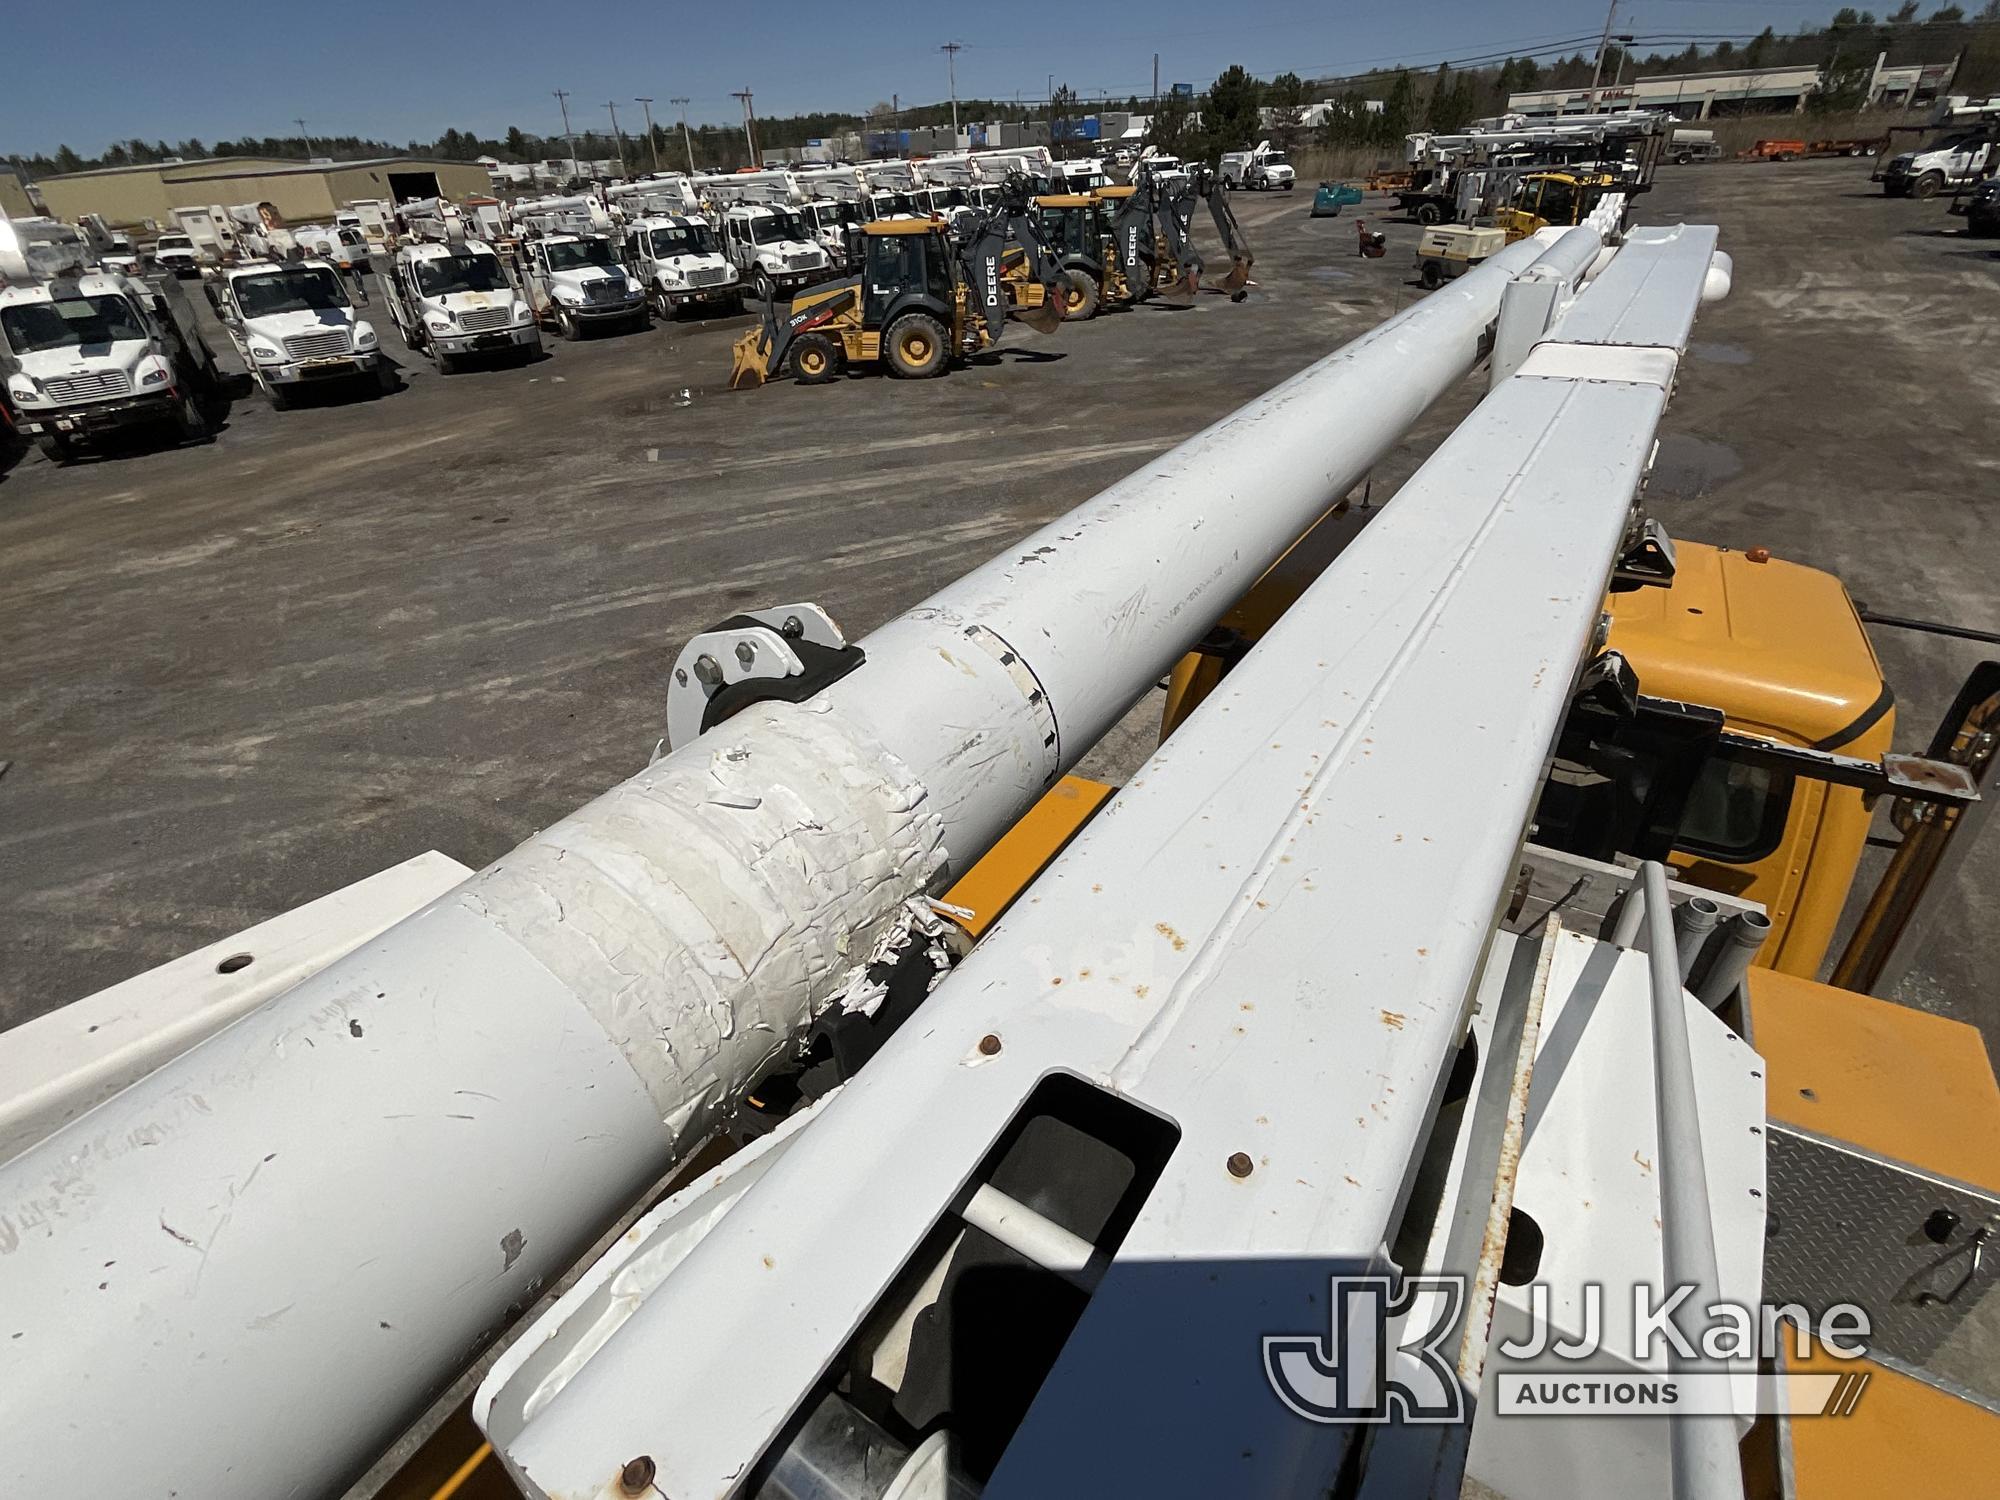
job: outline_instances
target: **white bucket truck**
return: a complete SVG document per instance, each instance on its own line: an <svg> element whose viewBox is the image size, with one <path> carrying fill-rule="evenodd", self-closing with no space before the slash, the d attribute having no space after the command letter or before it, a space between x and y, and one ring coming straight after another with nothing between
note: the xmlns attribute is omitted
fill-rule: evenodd
<svg viewBox="0 0 2000 1500"><path fill-rule="evenodd" d="M795 207L803 195L793 173L782 169L752 173L703 175L691 183L716 217L724 254L741 279L759 299L768 301L828 276L834 269L834 260Z"/></svg>
<svg viewBox="0 0 2000 1500"><path fill-rule="evenodd" d="M541 350L540 331L530 302L517 288L491 244L477 238L411 240L398 247L384 283L385 298L406 347L432 360L440 374L449 374L470 358L510 353L527 362Z"/></svg>
<svg viewBox="0 0 2000 1500"><path fill-rule="evenodd" d="M0 328L0 355L9 406L18 414L19 426L51 459L62 463L107 434L142 425L163 429L185 440L200 440L210 432L209 405L219 389L212 355L202 341L193 312L176 289L157 291L130 275L86 271L81 260L82 241L69 226L0 220Z"/></svg>
<svg viewBox="0 0 2000 1500"><path fill-rule="evenodd" d="M274 408L283 409L300 387L338 382L381 394L393 388L394 372L382 359L375 329L355 313L338 271L325 261L308 259L288 262L256 261L222 268L207 287L213 305L258 389Z"/></svg>
<svg viewBox="0 0 2000 1500"><path fill-rule="evenodd" d="M1225 187L1291 191L1295 186L1295 171L1284 152L1272 146L1269 141L1262 141L1250 151L1226 152L1221 156L1218 176Z"/></svg>
<svg viewBox="0 0 2000 1500"><path fill-rule="evenodd" d="M581 338L586 331L608 327L640 331L650 323L644 285L619 266L610 236L600 232L554 232L527 239L516 248L522 284L538 321L555 327L566 341Z"/></svg>
<svg viewBox="0 0 2000 1500"><path fill-rule="evenodd" d="M655 213L636 218L623 229L622 251L629 274L642 283L655 316L668 321L686 307L741 309L742 284L736 269L724 254L715 231L706 219L686 213Z"/></svg>

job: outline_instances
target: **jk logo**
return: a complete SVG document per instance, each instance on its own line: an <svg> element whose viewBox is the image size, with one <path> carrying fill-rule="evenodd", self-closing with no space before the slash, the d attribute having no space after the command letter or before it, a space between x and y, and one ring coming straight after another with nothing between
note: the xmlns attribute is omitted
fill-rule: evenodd
<svg viewBox="0 0 2000 1500"><path fill-rule="evenodd" d="M1460 1277L1402 1277L1400 1291L1387 1275L1330 1278L1330 1326L1325 1336L1267 1336L1262 1340L1266 1378L1281 1401L1296 1414L1317 1423L1454 1423L1464 1421L1464 1394L1452 1361L1442 1348L1458 1328L1465 1290Z"/></svg>

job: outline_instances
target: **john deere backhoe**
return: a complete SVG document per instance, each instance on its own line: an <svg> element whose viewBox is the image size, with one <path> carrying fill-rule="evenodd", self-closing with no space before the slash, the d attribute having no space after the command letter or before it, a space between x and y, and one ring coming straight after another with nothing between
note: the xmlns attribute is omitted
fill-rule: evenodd
<svg viewBox="0 0 2000 1500"><path fill-rule="evenodd" d="M1024 182L1018 183L997 212L973 219L956 238L937 218L882 220L862 226L859 274L809 288L783 310L767 302L761 326L741 336L733 348L732 389L760 385L789 368L803 384L830 383L848 366L880 362L899 378L928 378L943 374L953 359L976 353L997 343L1010 311L1037 332L1051 332L1063 319L1068 282L1031 216Z"/></svg>
<svg viewBox="0 0 2000 1500"><path fill-rule="evenodd" d="M1232 266L1216 288L1237 295L1247 282L1253 258L1224 193L1206 168L1159 177L1141 163L1129 184L1102 187L1086 194L1050 194L1035 199L1044 234L1056 249L1069 280L1064 316L1086 321L1104 306L1126 304L1157 295L1172 302L1189 300L1198 289L1204 265L1192 244L1190 230L1195 198L1205 198Z"/></svg>

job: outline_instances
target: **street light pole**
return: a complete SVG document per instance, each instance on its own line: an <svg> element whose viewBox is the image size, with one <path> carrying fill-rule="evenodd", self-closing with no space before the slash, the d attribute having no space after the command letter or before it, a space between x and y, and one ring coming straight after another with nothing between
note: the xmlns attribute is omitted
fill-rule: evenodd
<svg viewBox="0 0 2000 1500"><path fill-rule="evenodd" d="M669 103L680 107L680 120L683 132L684 146L686 150L689 176L695 175L695 166L690 135L687 122L686 107L691 101L687 96L670 98Z"/></svg>
<svg viewBox="0 0 2000 1500"><path fill-rule="evenodd" d="M955 58L957 51L962 50L963 44L954 41L942 45L940 50L947 54L954 140L954 146L959 130L959 118L955 84Z"/></svg>
<svg viewBox="0 0 2000 1500"><path fill-rule="evenodd" d="M651 150L654 170L656 174L660 171L659 145L650 113L650 105L653 99L646 97L635 97L635 102L640 102L644 110L647 129L647 137Z"/></svg>

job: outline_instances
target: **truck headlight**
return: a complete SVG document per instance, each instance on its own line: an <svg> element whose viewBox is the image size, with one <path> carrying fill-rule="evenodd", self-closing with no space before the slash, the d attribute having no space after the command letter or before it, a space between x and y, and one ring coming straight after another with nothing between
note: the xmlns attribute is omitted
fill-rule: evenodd
<svg viewBox="0 0 2000 1500"><path fill-rule="evenodd" d="M143 375L140 382L141 386L152 386L166 383L169 378L169 372L164 366L157 364Z"/></svg>
<svg viewBox="0 0 2000 1500"><path fill-rule="evenodd" d="M280 351L273 347L253 341L250 345L250 352L252 357L260 361L277 361L283 359Z"/></svg>
<svg viewBox="0 0 2000 1500"><path fill-rule="evenodd" d="M371 325L366 322L360 322L356 324L355 337L355 345L357 349L364 349L373 347L377 341L377 335Z"/></svg>
<svg viewBox="0 0 2000 1500"><path fill-rule="evenodd" d="M7 387L10 398L22 406L42 403L45 399L32 377L18 376L9 380Z"/></svg>
<svg viewBox="0 0 2000 1500"><path fill-rule="evenodd" d="M554 300L565 306L581 306L584 300L581 293L569 287L557 287L553 293Z"/></svg>
<svg viewBox="0 0 2000 1500"><path fill-rule="evenodd" d="M643 285L638 281L628 276L625 280L625 287L627 295L633 297L642 296L644 291Z"/></svg>
<svg viewBox="0 0 2000 1500"><path fill-rule="evenodd" d="M426 326L434 331L445 332L450 330L452 323L449 317L438 314L428 314L425 319Z"/></svg>

